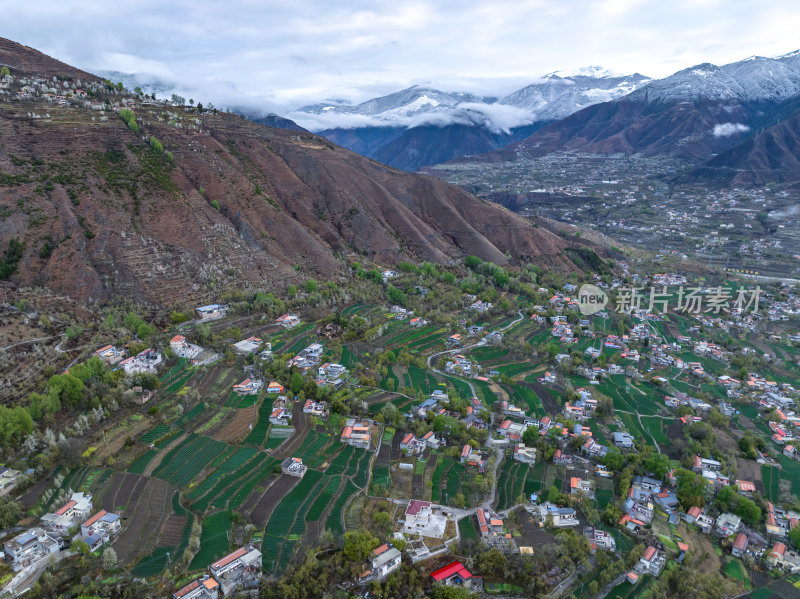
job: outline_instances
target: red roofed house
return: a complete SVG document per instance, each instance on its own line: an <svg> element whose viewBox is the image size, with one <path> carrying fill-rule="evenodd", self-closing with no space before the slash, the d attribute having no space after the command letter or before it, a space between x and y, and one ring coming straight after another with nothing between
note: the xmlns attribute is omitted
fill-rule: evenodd
<svg viewBox="0 0 800 599"><path fill-rule="evenodd" d="M227 595L241 583L249 579L254 580L260 576L262 568L262 553L251 545L245 545L213 563L208 567L215 581L219 583L223 596Z"/></svg>
<svg viewBox="0 0 800 599"><path fill-rule="evenodd" d="M666 559L664 555L659 552L654 546L649 546L645 551L643 555L640 559L635 568L639 573L648 573L654 576L658 576L665 563Z"/></svg>
<svg viewBox="0 0 800 599"><path fill-rule="evenodd" d="M477 519L478 523L479 531L482 536L488 535L489 529L488 531L488 526L484 509L480 507L477 511Z"/></svg>
<svg viewBox="0 0 800 599"><path fill-rule="evenodd" d="M732 549L732 554L736 557L742 557L747 547L749 541L748 536L741 532L736 536Z"/></svg>
<svg viewBox="0 0 800 599"><path fill-rule="evenodd" d="M684 516L684 520L692 525L702 513L702 509L697 506L691 506Z"/></svg>
<svg viewBox="0 0 800 599"><path fill-rule="evenodd" d="M217 599L219 596L219 583L214 579L206 575L204 577L193 581L172 594L173 599Z"/></svg>
<svg viewBox="0 0 800 599"><path fill-rule="evenodd" d="M463 586L470 589L470 581L472 575L459 561L455 561L431 573L432 577L436 583L452 586Z"/></svg>
<svg viewBox="0 0 800 599"><path fill-rule="evenodd" d="M354 419L347 419L340 438L341 442L360 448L369 449L371 441L371 435L368 422L358 421Z"/></svg>
<svg viewBox="0 0 800 599"><path fill-rule="evenodd" d="M71 528L89 517L92 509L92 500L91 495L81 492L72 494L71 500L59 508L56 512L45 514L41 519L42 524L46 529L64 534Z"/></svg>
<svg viewBox="0 0 800 599"><path fill-rule="evenodd" d="M736 485L740 494L746 495L750 495L752 493L756 490L754 483L749 481L737 480Z"/></svg>
<svg viewBox="0 0 800 599"><path fill-rule="evenodd" d="M121 530L121 522L120 517L116 514L110 513L105 510L101 510L81 524L81 536L87 537L93 534L99 534L102 536L108 535L110 536L117 533Z"/></svg>
<svg viewBox="0 0 800 599"><path fill-rule="evenodd" d="M278 383L274 381L269 384L267 389L267 393L274 394L282 394L284 390L283 386Z"/></svg>

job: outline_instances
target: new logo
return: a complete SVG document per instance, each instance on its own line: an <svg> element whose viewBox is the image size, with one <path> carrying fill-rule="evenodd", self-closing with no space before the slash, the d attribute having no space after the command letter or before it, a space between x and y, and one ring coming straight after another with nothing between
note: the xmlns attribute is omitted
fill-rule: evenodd
<svg viewBox="0 0 800 599"><path fill-rule="evenodd" d="M592 284L584 284L579 288L578 297L579 308L582 314L589 316L601 311L605 308L608 303L609 299L607 295L603 290Z"/></svg>

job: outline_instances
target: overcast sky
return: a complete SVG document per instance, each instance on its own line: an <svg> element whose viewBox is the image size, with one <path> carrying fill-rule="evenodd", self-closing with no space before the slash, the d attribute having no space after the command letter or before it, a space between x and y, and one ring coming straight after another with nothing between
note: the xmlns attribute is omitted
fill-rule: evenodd
<svg viewBox="0 0 800 599"><path fill-rule="evenodd" d="M89 71L100 69L152 74L177 85L198 100L223 106L242 105L282 111L331 97L360 101L420 83L499 96L523 86L548 72L599 64L622 74L637 72L659 78L700 62L729 63L752 55L777 56L800 48L797 28L800 6L796 0L516 0L469 1L305 0L137 0L133 2L100 2L96 0L28 0L4 5L0 34Z"/></svg>

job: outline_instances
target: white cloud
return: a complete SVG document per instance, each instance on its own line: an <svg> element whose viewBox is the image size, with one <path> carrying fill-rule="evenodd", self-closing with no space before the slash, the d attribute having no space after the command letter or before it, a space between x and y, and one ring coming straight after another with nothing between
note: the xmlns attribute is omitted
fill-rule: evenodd
<svg viewBox="0 0 800 599"><path fill-rule="evenodd" d="M736 123L729 122L721 124L714 125L713 134L716 137L727 137L746 132L750 130L749 126L741 123Z"/></svg>
<svg viewBox="0 0 800 599"><path fill-rule="evenodd" d="M3 6L3 35L84 69L141 70L174 81L178 89L192 89L195 97L221 105L239 93L240 103L255 108L273 105L286 111L330 96L358 102L424 81L446 90L445 81L471 83L465 90L500 96L523 86L545 73L597 64L614 71L661 77L701 62L728 63L753 54L775 56L797 49L796 24L800 15L800 4L792 0L755 4L750 0L678 0L669 3L644 0L573 0L565 3L548 0L495 0L490 3L462 3L449 0L412 0L399 6L394 0L307 0L299 3L282 0L231 0L224 2L205 0L139 0L131 10L90 0L31 0ZM493 83L519 83L511 90L506 84L494 92ZM220 89L216 82L231 82Z"/></svg>

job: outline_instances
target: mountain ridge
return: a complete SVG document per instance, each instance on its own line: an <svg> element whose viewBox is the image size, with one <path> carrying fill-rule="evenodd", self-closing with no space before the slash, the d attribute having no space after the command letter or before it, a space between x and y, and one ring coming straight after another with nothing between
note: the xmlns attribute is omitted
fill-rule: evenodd
<svg viewBox="0 0 800 599"><path fill-rule="evenodd" d="M15 72L13 84L0 95L0 213L0 248L7 248L13 238L22 243L23 252L12 281L21 285L45 286L81 299L103 300L120 295L160 304L204 300L224 288L286 287L310 276L330 281L346 275L348 259L367 259L383 265L407 259L449 262L470 253L504 266L517 258L565 271L577 270L563 251L570 243L510 212L434 178L402 172L367 159L312 134L266 127L232 114L205 112L126 94L96 79L87 90L93 97L86 100L67 82L64 101L40 92L51 83L35 73ZM45 63L44 55L27 56L28 48L14 48L21 58ZM46 71L64 69L56 62L39 65Z"/></svg>

